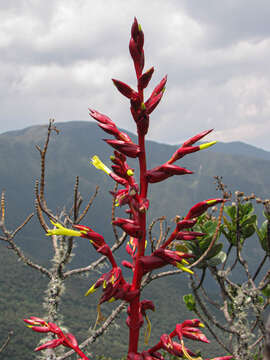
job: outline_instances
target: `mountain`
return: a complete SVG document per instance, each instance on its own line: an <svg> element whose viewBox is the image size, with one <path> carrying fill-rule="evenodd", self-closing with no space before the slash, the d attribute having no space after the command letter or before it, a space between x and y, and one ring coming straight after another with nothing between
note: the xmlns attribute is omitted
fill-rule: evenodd
<svg viewBox="0 0 270 360"><path fill-rule="evenodd" d="M202 200L219 196L215 189L213 176L220 175L231 191L240 190L248 194L252 192L263 198L269 197L270 173L270 153L243 143L220 143L210 149L192 154L179 161L179 165L194 171L193 175L173 177L160 184L152 184L149 195L151 205L148 218L149 224L153 218L166 215L169 226L176 214L184 215L193 204ZM72 205L74 182L77 174L80 179L80 191L86 202L93 193L97 184L100 186L99 194L83 223L102 233L109 244L113 235L110 224L111 196L108 192L114 185L110 178L89 165L89 158L96 153L109 167L109 157L113 151L100 139L108 137L93 123L76 121L56 124L60 131L60 135L52 134L47 155L46 172L46 195L48 207L56 211L64 206L68 209ZM47 124L5 133L0 135L0 165L1 171L0 190L5 190L7 202L7 217L8 227L12 229L20 224L33 209L35 180L39 177L40 167L39 154L35 147L36 143L42 147L47 131ZM4 339L8 329L15 328L16 356L12 351L12 345L4 355L4 360L8 358L23 358L22 354L26 354L25 358L30 359L34 347L38 340L30 334L18 322L23 316L32 315L38 311L47 281L18 263L15 256L1 242L0 261L0 287L1 293L0 312L5 320L0 325L0 339ZM79 333L79 340L88 327L88 316L94 321L95 309L82 295L88 287L90 280L81 279L71 282L65 296L62 311L67 318L67 324L74 333ZM170 321L175 321L174 314L169 311L177 302L181 314L186 313L180 298L189 289L180 279L165 279L161 289L156 284L151 291L158 299L159 305L163 306L167 315L162 317L162 310L155 326L166 332ZM48 239L40 228L35 218L23 230L16 240L19 246L37 261L46 264L51 253ZM148 155L148 168L152 168L168 160L178 147L149 141L145 144ZM76 254L70 266L86 265L97 256L87 243L78 238L77 243ZM112 330L113 345L103 353L109 354L120 347L122 352L124 348ZM173 290L174 296L168 298L165 286L170 286ZM248 245L251 254L255 254L259 251L253 247L251 241ZM133 159L130 164L138 175L137 164ZM79 314L72 312L75 304L80 306ZM22 336L28 338L20 346ZM93 282L97 275L93 274ZM120 258L125 254L121 251ZM136 135L130 134L134 139ZM83 327L79 329L82 321Z"/></svg>

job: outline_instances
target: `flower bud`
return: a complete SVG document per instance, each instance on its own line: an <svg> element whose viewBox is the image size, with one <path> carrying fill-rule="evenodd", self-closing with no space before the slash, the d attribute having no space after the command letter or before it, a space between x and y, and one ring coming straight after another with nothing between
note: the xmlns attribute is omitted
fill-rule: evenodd
<svg viewBox="0 0 270 360"><path fill-rule="evenodd" d="M121 81L114 79L112 79L112 80L114 84L121 94L125 96L130 99L134 98L135 100L137 97L137 93L128 85Z"/></svg>
<svg viewBox="0 0 270 360"><path fill-rule="evenodd" d="M208 130L207 130L200 133L191 138L185 142L183 143L182 147L187 147L191 146L198 141L204 137L208 134L214 130L212 129Z"/></svg>
<svg viewBox="0 0 270 360"><path fill-rule="evenodd" d="M113 224L118 226L122 228L127 234L135 238L139 238L141 235L141 231L140 227L134 220L121 218L116 218L113 222Z"/></svg>
<svg viewBox="0 0 270 360"><path fill-rule="evenodd" d="M171 165L167 163L147 171L146 176L147 181L150 183L154 183L162 181L174 175L179 175L192 174L193 172L184 168L179 167L175 165Z"/></svg>
<svg viewBox="0 0 270 360"><path fill-rule="evenodd" d="M104 139L105 142L110 145L114 148L118 150L120 152L129 157L135 158L139 155L140 151L140 150L139 146L131 142L127 142L119 140L116 140Z"/></svg>
<svg viewBox="0 0 270 360"><path fill-rule="evenodd" d="M154 67L151 67L151 68L139 77L138 82L138 89L141 90L145 89L148 85L150 81L154 71Z"/></svg>
<svg viewBox="0 0 270 360"><path fill-rule="evenodd" d="M217 204L217 203L221 203L225 201L224 200L220 198L216 199L209 199L198 203L191 208L188 213L184 220L186 220L198 217L204 213L208 208Z"/></svg>

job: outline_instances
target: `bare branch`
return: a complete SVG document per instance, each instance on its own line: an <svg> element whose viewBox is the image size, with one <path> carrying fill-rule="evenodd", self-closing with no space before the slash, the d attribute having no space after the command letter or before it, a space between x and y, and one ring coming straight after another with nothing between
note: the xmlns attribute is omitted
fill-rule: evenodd
<svg viewBox="0 0 270 360"><path fill-rule="evenodd" d="M3 344L0 349L0 352L1 354L8 345L10 341L12 336L13 336L14 332L11 330L10 332L9 330L8 336L4 343Z"/></svg>
<svg viewBox="0 0 270 360"><path fill-rule="evenodd" d="M82 213L79 217L76 222L76 224L80 223L81 221L86 215L89 209L98 193L99 189L99 186L96 186L95 192L90 199L86 207Z"/></svg>
<svg viewBox="0 0 270 360"><path fill-rule="evenodd" d="M3 224L5 220L5 191L2 191L1 198L1 224Z"/></svg>
<svg viewBox="0 0 270 360"><path fill-rule="evenodd" d="M76 178L74 189L74 195L73 212L73 217L74 223L76 222L78 214L78 190L79 182L79 178L77 175Z"/></svg>
<svg viewBox="0 0 270 360"><path fill-rule="evenodd" d="M34 215L34 213L31 213L25 220L25 221L14 230L12 234L11 235L13 239L19 231L29 222Z"/></svg>

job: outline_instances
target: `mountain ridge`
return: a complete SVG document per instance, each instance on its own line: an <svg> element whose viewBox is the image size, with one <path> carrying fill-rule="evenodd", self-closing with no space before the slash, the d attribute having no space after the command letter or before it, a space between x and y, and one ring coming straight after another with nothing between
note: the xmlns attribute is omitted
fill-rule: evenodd
<svg viewBox="0 0 270 360"><path fill-rule="evenodd" d="M214 145L213 151L228 154L236 154L245 156L249 156L266 160L270 160L270 152L257 146L255 146L241 141L223 142L219 141ZM0 140L2 136L19 136L24 135L34 129L47 128L47 124L41 125L34 125L28 126L24 128L16 130L12 130L0 133ZM74 121L62 122L56 123L56 126L62 127L62 125L66 126L67 124L72 125L85 124L90 124L96 126L96 124L94 121L90 121L72 120ZM154 143L171 147L180 147L182 143L176 144L171 144L154 140L148 140L149 143ZM128 133L133 139L137 138L135 134L125 129L120 129Z"/></svg>

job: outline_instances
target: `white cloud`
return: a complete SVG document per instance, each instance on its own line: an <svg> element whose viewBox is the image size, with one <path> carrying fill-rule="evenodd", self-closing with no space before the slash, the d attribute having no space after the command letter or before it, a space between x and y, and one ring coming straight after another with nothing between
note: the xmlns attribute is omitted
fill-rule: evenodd
<svg viewBox="0 0 270 360"><path fill-rule="evenodd" d="M270 25L268 19L270 9L267 1L261 0L255 3L250 0L218 2L210 0L200 3L193 0L144 1L140 0L102 0L98 1L76 0L45 2L41 0L12 0L0 3L0 48L1 52L0 69L0 132L46 122L48 117L55 117L57 121L88 120L88 105L107 114L122 127L132 130L136 129L129 114L128 100L121 97L111 83L111 78L116 78L135 86L134 70L128 51L131 24L135 14L142 25L145 35L146 69L153 65L156 70L150 87L154 85L168 72L167 90L159 107L153 114L149 134L152 139L165 142L176 143L206 128L215 127L218 140L239 140L270 149L268 138L270 107L270 78L268 60L270 56Z"/></svg>

